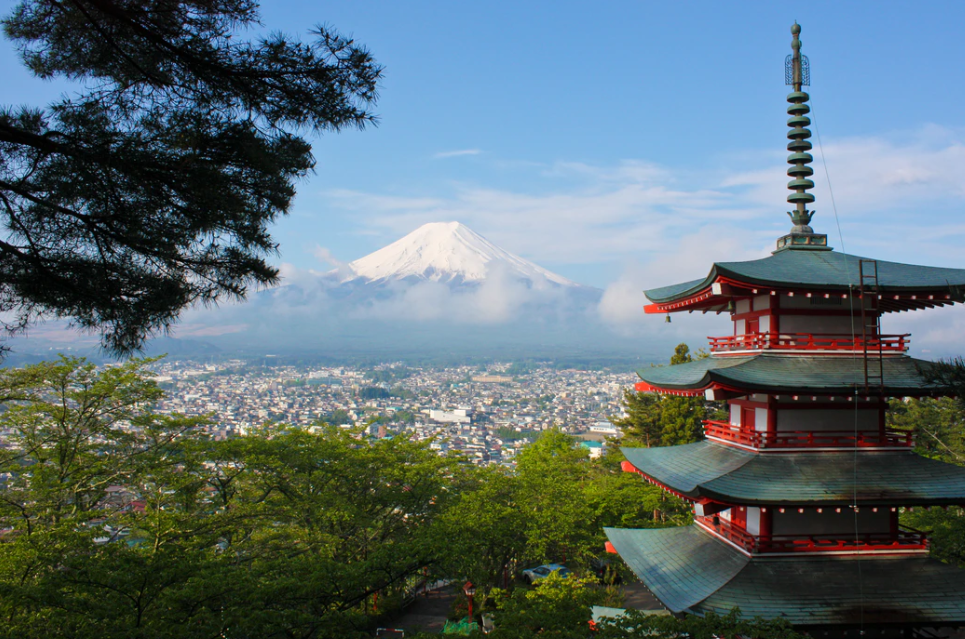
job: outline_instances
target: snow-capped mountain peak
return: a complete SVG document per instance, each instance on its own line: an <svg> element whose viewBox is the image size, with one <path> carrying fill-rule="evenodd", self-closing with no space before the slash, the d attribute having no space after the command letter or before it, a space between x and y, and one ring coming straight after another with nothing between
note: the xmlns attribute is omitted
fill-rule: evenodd
<svg viewBox="0 0 965 639"><path fill-rule="evenodd" d="M374 281L387 280L417 279L445 282L481 282L496 269L503 269L513 276L535 282L546 281L563 286L579 286L567 279L500 248L459 222L439 222L425 224L397 241L353 262L348 265L354 276Z"/></svg>

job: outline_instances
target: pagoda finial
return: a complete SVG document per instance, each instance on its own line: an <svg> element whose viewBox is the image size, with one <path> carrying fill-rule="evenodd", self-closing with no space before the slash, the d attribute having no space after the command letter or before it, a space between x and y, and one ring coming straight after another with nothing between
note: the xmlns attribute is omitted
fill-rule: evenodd
<svg viewBox="0 0 965 639"><path fill-rule="evenodd" d="M810 108L806 103L810 96L801 88L809 85L810 78L808 58L801 54L800 27L796 22L791 28L792 38L791 46L793 53L787 56L785 63L785 82L794 89L787 97L789 118L786 124L790 127L787 136L790 141L787 146L789 167L787 174L792 178L787 188L793 191L786 200L796 208L788 213L794 225L789 234L778 241L778 250L792 247L827 248L827 239L825 235L815 234L809 224L814 213L807 209L807 205L814 202L815 197L807 191L815 186L809 177L814 173L809 164L814 160L809 152L813 147L808 140L812 135L808 127L811 123L808 116Z"/></svg>

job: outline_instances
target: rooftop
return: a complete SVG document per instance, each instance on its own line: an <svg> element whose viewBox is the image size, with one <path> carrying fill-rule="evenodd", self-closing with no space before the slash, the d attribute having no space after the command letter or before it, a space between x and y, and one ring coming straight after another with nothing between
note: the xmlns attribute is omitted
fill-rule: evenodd
<svg viewBox="0 0 965 639"><path fill-rule="evenodd" d="M761 294L778 291L857 293L859 286L859 271L861 260L876 261L878 271L878 290L881 310L887 312L939 306L963 301L965 288L965 269L958 269L911 265L860 257L828 250L824 251L787 249L758 260L715 263L705 278L645 291L645 295L654 304L647 307L648 312L666 312L670 310L717 310L730 299L725 290L715 291L714 284L746 289L746 295L756 290ZM681 304L677 309L665 308L674 304Z"/></svg>
<svg viewBox="0 0 965 639"><path fill-rule="evenodd" d="M661 602L674 612L727 614L733 607L739 607L744 617L783 618L796 626L851 626L880 624L937 625L965 623L965 582L959 569L926 557L750 557L694 526L663 529L604 529L614 548Z"/></svg>
<svg viewBox="0 0 965 639"><path fill-rule="evenodd" d="M737 391L815 395L826 394L853 394L856 388L863 388L865 380L863 360L859 357L784 355L762 354L748 357L711 357L671 366L644 368L637 371L644 384L636 386L638 390L679 391L683 394L700 395L707 388L722 388ZM903 356L895 356L881 359L884 389L890 396L922 396L940 394L939 387L924 380L921 372L932 366L931 362Z"/></svg>
<svg viewBox="0 0 965 639"><path fill-rule="evenodd" d="M769 506L798 505L846 506L856 504L872 506L965 504L965 468L926 458L909 451L833 451L768 454L760 454L708 441L670 447L620 449L635 469L671 490L691 499L708 499L725 503Z"/></svg>

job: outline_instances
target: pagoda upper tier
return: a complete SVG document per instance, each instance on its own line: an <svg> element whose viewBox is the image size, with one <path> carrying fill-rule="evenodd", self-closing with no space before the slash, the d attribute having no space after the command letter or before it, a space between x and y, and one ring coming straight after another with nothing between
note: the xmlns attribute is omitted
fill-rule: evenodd
<svg viewBox="0 0 965 639"><path fill-rule="evenodd" d="M752 261L715 263L706 278L644 291L651 303L643 308L648 314L699 310L721 312L736 298L758 295L775 295L786 294L810 297L846 299L851 296L860 297L861 275L875 264L877 277L874 293L879 313L930 308L965 301L965 269L940 268L905 264L859 257L833 251L790 247L776 251L768 257Z"/></svg>

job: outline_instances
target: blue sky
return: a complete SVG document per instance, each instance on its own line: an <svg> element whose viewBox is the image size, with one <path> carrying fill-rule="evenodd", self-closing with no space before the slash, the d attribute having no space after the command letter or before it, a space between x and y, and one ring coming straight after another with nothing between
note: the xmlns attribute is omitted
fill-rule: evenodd
<svg viewBox="0 0 965 639"><path fill-rule="evenodd" d="M293 32L321 20L367 44L386 69L377 129L324 137L317 142L318 174L302 186L294 213L276 229L286 263L311 267L316 243L340 260L353 260L427 221L457 218L498 243L576 280L604 287L631 266L678 254L681 242L703 228L760 255L787 226L783 60L789 50L789 25L797 18L803 25L804 52L811 58L814 118L821 135L848 250L949 265L958 255L963 190L959 178L962 161L960 27L965 21L965 3L811 3L792 11L786 3L653 2L317 3L275 2L264 8L265 25ZM822 166L818 162L817 228L830 233L835 230ZM933 239L920 232L922 225L942 228Z"/></svg>
<svg viewBox="0 0 965 639"><path fill-rule="evenodd" d="M627 296L627 319L640 311L639 290L704 275L713 261L763 257L787 228L784 58L790 51L790 26L796 18L802 25L803 52L810 57L813 117L823 143L815 148L816 216L812 225L841 250L821 155L827 160L846 251L891 260L963 267L965 143L961 25L965 24L965 2L834 2L570 2L318 2L277 0L262 6L265 27L305 36L312 24L325 23L367 45L385 69L377 127L322 136L315 141L317 174L300 184L295 209L274 229L286 272L329 269L328 259L350 262L429 221L458 220L505 248L575 280ZM4 103L41 103L62 89L33 80L18 68L10 42L0 42Z"/></svg>

